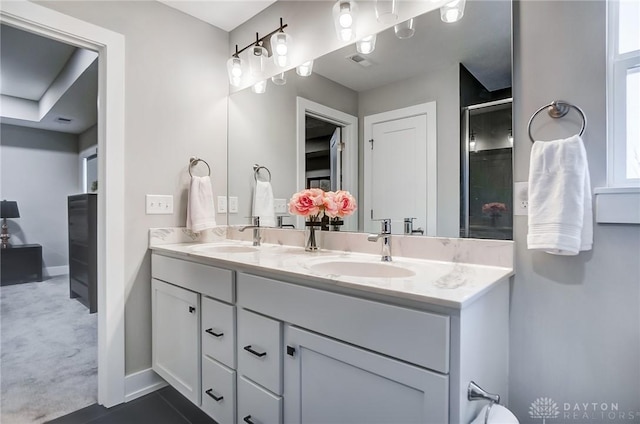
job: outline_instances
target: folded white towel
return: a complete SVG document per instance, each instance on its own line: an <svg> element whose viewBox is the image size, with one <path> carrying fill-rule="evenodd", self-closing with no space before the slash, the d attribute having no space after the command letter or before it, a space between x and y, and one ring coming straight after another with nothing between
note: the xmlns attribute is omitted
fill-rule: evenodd
<svg viewBox="0 0 640 424"><path fill-rule="evenodd" d="M194 175L191 179L188 196L187 215L187 220L186 224L187 228L196 233L212 228L216 226L214 205L211 180L209 176L198 177Z"/></svg>
<svg viewBox="0 0 640 424"><path fill-rule="evenodd" d="M542 250L552 254L563 255L577 255L580 251L591 250L593 240L593 229L591 191L587 157L581 138L577 135L570 138L546 142L536 141L533 145L530 158L528 211L528 248L532 250Z"/></svg>
<svg viewBox="0 0 640 424"><path fill-rule="evenodd" d="M256 181L256 184L254 192L253 207L253 216L258 216L260 219L260 226L269 227L275 227L276 225L275 221L274 198L271 183L264 181Z"/></svg>

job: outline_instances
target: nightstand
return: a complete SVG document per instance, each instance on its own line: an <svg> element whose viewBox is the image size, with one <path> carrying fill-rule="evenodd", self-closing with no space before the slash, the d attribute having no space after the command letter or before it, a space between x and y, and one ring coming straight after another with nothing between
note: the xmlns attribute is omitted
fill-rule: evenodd
<svg viewBox="0 0 640 424"><path fill-rule="evenodd" d="M37 281L42 281L42 246L39 244L22 244L0 249L1 261L0 270L0 283L2 286L6 285Z"/></svg>

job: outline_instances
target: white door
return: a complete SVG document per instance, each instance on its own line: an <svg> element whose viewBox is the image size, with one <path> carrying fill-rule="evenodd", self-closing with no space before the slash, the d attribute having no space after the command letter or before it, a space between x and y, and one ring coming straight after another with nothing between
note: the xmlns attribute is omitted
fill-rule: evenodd
<svg viewBox="0 0 640 424"><path fill-rule="evenodd" d="M371 138L365 148L370 149L370 154L365 156L365 168L369 171L365 177L365 193L370 193L370 210L365 212L365 231L378 232L380 224L373 220L388 218L392 219L392 234L403 234L403 218L415 218L414 227L425 229L427 224L427 114L414 116L370 124Z"/></svg>
<svg viewBox="0 0 640 424"><path fill-rule="evenodd" d="M333 191L342 190L341 158L341 134L342 128L339 127L335 129L330 141L330 167L331 189Z"/></svg>
<svg viewBox="0 0 640 424"><path fill-rule="evenodd" d="M440 424L448 422L448 377L381 355L288 325L285 329L285 343L288 350L284 360L285 397L285 423L326 424L356 424L360 423L375 424L435 423Z"/></svg>

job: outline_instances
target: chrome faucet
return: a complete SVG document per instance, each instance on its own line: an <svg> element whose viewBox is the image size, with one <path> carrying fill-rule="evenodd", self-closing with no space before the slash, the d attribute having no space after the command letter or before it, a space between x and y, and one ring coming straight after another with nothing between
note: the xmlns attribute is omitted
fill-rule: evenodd
<svg viewBox="0 0 640 424"><path fill-rule="evenodd" d="M260 220L259 216L253 216L251 217L252 221L252 225L246 226L239 229L240 232L242 232L249 228L253 229L253 241L252 245L255 246L260 246L261 237L260 236Z"/></svg>
<svg viewBox="0 0 640 424"><path fill-rule="evenodd" d="M421 233L419 234L424 235L424 230L421 228L413 229L413 221L417 218L404 218L404 234L407 235L412 235L416 233Z"/></svg>
<svg viewBox="0 0 640 424"><path fill-rule="evenodd" d="M367 240L373 242L375 242L381 238L382 238L382 254L381 261L386 262L392 262L391 249L391 219L381 219L381 234L369 234Z"/></svg>
<svg viewBox="0 0 640 424"><path fill-rule="evenodd" d="M283 221L285 217L286 216L279 215L275 218L277 218L277 228L294 228L295 230L295 226L292 224L284 224Z"/></svg>

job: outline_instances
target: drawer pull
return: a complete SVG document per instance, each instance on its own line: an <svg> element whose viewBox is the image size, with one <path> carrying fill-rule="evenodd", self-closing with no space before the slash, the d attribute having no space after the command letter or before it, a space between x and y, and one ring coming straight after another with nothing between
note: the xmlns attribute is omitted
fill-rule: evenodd
<svg viewBox="0 0 640 424"><path fill-rule="evenodd" d="M189 313L194 313L196 309L194 306L189 306L188 311L189 309Z"/></svg>
<svg viewBox="0 0 640 424"><path fill-rule="evenodd" d="M221 337L225 334L223 332L219 333L215 333L213 330L213 328L208 328L210 329L206 329L205 332L217 338Z"/></svg>
<svg viewBox="0 0 640 424"><path fill-rule="evenodd" d="M219 396L219 397L213 394L213 389L209 389L204 392L211 397L217 402L218 402L224 399L224 397L223 396Z"/></svg>
<svg viewBox="0 0 640 424"><path fill-rule="evenodd" d="M255 424L254 421L251 420L251 415L247 415L247 416L243 418L243 421L249 424Z"/></svg>
<svg viewBox="0 0 640 424"><path fill-rule="evenodd" d="M267 352L258 352L254 350L253 350L251 345L247 345L249 346L245 346L243 349L258 357L262 357L266 356Z"/></svg>

